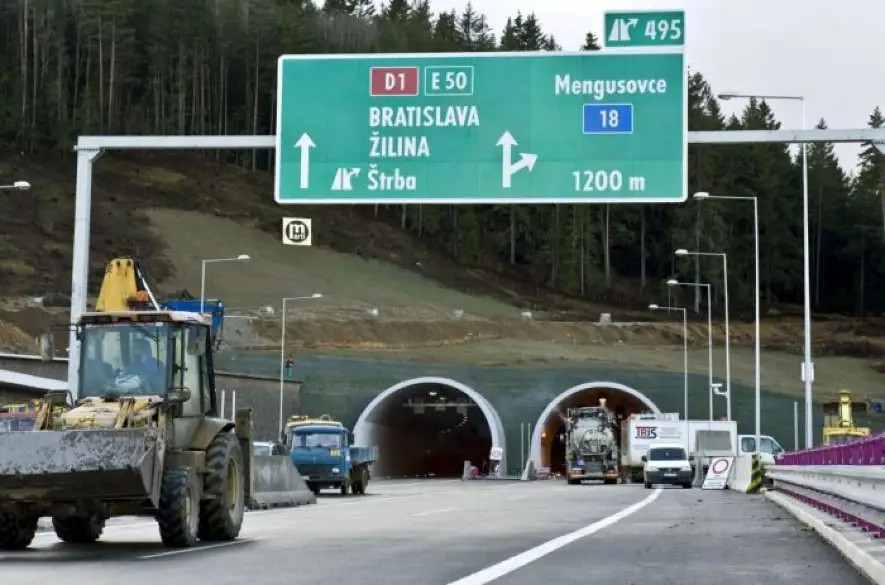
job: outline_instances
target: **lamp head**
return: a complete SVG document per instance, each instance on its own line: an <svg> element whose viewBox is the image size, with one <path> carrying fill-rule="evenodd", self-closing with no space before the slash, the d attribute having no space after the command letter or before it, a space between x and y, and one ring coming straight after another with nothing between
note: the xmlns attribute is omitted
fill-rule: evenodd
<svg viewBox="0 0 885 585"><path fill-rule="evenodd" d="M689 254L688 250L686 249L678 249L673 253L677 256L685 256Z"/></svg>
<svg viewBox="0 0 885 585"><path fill-rule="evenodd" d="M674 286L679 284L679 281L675 279L670 279L666 281L666 284L669 286Z"/></svg>
<svg viewBox="0 0 885 585"><path fill-rule="evenodd" d="M697 192L692 196L696 199L702 200L710 197L709 193L705 192Z"/></svg>
<svg viewBox="0 0 885 585"><path fill-rule="evenodd" d="M650 304L648 308L652 311L658 310L660 307L656 304Z"/></svg>
<svg viewBox="0 0 885 585"><path fill-rule="evenodd" d="M320 293L313 293L315 294L311 295L311 298L321 298L324 296Z"/></svg>
<svg viewBox="0 0 885 585"><path fill-rule="evenodd" d="M19 190L29 190L31 187L30 183L26 181L15 181L13 184L13 188Z"/></svg>
<svg viewBox="0 0 885 585"><path fill-rule="evenodd" d="M237 260L250 260L250 256L246 254L242 254L237 257Z"/></svg>
<svg viewBox="0 0 885 585"><path fill-rule="evenodd" d="M718 94L718 98L721 100L726 101L736 98L740 97L737 92L733 91L729 91Z"/></svg>

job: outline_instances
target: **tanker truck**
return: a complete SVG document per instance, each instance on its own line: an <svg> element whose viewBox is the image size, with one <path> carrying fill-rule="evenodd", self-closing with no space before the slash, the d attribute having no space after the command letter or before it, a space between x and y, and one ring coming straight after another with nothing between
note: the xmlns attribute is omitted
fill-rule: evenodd
<svg viewBox="0 0 885 585"><path fill-rule="evenodd" d="M605 400L601 398L599 406L568 409L565 418L566 430L565 434L566 448L566 475L568 485L577 485L586 480L602 481L607 484L617 483L619 473L618 464L619 460L615 417L613 412L605 406Z"/></svg>

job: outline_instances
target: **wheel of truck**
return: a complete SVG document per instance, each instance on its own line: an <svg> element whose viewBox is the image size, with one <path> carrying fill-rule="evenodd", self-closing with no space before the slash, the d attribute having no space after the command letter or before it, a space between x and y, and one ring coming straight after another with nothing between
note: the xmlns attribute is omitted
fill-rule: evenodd
<svg viewBox="0 0 885 585"><path fill-rule="evenodd" d="M644 488L646 489L650 489L652 488L652 484L649 482L645 481L644 484Z"/></svg>
<svg viewBox="0 0 885 585"><path fill-rule="evenodd" d="M367 487L370 480L370 474L368 468L362 468L361 472L360 487L360 495L365 495L367 491Z"/></svg>
<svg viewBox="0 0 885 585"><path fill-rule="evenodd" d="M315 484L308 484L308 486L311 491L314 495L319 495L320 491L320 488Z"/></svg>
<svg viewBox="0 0 885 585"><path fill-rule="evenodd" d="M349 492L350 485L346 482L345 482L341 484L340 488L340 492L342 496L347 496Z"/></svg>
<svg viewBox="0 0 885 585"><path fill-rule="evenodd" d="M191 547L196 543L200 515L199 510L198 487L196 473L190 468L171 468L164 470L157 519L162 542L167 546L178 547Z"/></svg>
<svg viewBox="0 0 885 585"><path fill-rule="evenodd" d="M207 449L206 454L207 473L204 479L204 494L213 498L203 500L200 504L199 539L205 541L228 541L238 537L243 523L245 496L242 451L235 435L226 433L215 437Z"/></svg>
<svg viewBox="0 0 885 585"><path fill-rule="evenodd" d="M352 493L356 495L363 495L365 492L366 474L364 469L361 468L355 471L355 476L352 483Z"/></svg>
<svg viewBox="0 0 885 585"><path fill-rule="evenodd" d="M30 514L14 513L6 512L8 513L0 513L0 549L7 550L22 550L28 547L31 543L36 533L39 518Z"/></svg>
<svg viewBox="0 0 885 585"><path fill-rule="evenodd" d="M55 533L58 538L64 542L71 543L80 543L82 544L95 542L100 538L105 524L105 519L93 514L85 517L79 516L53 517L52 522Z"/></svg>

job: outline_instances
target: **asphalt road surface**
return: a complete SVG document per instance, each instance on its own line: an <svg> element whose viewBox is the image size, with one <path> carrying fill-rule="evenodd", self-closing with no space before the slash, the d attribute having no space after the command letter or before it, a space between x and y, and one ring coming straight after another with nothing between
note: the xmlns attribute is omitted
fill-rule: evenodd
<svg viewBox="0 0 885 585"><path fill-rule="evenodd" d="M560 482L451 481L377 482L370 485L371 496L321 496L318 506L248 513L240 540L175 550L162 547L153 521L138 519L115 520L98 543L82 546L60 543L50 531L37 536L31 550L0 554L3 582L18 585L54 583L68 585L191 583L210 585L308 585L356 582L396 585L535 585L539 583L606 583L610 585L744 585L748 583L820 585L868 585L867 581L821 540L764 498L728 492L674 489L646 490L636 485L605 486L601 485L567 486Z"/></svg>

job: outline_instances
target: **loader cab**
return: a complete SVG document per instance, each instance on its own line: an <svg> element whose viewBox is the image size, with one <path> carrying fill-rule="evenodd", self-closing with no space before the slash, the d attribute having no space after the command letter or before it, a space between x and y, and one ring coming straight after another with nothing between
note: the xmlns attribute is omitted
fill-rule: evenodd
<svg viewBox="0 0 885 585"><path fill-rule="evenodd" d="M185 418L216 414L213 370L208 319L196 314L158 311L136 311L123 313L85 313L78 324L78 335L83 347L79 372L81 397L94 396L112 399L127 396L159 396L173 398L177 406L177 415Z"/></svg>

